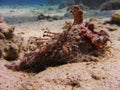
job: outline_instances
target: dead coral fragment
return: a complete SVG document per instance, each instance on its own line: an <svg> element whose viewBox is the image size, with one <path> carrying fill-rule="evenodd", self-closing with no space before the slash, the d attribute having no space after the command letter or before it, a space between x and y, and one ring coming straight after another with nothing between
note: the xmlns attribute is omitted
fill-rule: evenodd
<svg viewBox="0 0 120 90"><path fill-rule="evenodd" d="M44 37L50 37L48 38L41 38L37 39L41 42L42 42L40 46L38 51L29 53L24 55L24 57L19 64L15 64L15 63L10 65L6 65L6 67L11 69L14 70L31 70L35 72L37 72L44 69L49 66L53 66L62 64L75 62L82 61L87 61L91 60L91 57L95 57L98 56L104 52L106 45L107 41L109 41L109 36L105 31L101 30L98 32L94 32L94 25L90 23L82 23L83 20L82 13L81 9L79 13L79 9L81 8L74 6L72 12L73 14L75 19L73 24L72 27L71 27L65 31L64 31L61 33L53 33L49 31L45 31ZM79 14L76 14L77 13Z"/></svg>

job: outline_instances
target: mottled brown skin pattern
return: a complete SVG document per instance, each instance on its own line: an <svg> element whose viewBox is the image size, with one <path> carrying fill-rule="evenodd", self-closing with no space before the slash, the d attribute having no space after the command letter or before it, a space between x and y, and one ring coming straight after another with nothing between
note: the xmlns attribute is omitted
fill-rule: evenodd
<svg viewBox="0 0 120 90"><path fill-rule="evenodd" d="M75 5L75 7L74 5L71 11L72 15L73 13L74 20L73 25L79 24L83 23L83 12L79 6Z"/></svg>
<svg viewBox="0 0 120 90"><path fill-rule="evenodd" d="M29 70L34 72L38 72L45 69L46 67L59 65L67 63L78 62L79 60L82 61L89 61L94 59L91 59L91 56L99 56L99 54L103 53L104 49L105 51L104 47L106 46L106 42L109 41L109 35L104 31L103 30L97 33L98 32L94 32L94 25L89 23L82 23L83 21L83 16L82 12L78 6L74 6L72 10L72 13L75 19L73 25L66 30L61 33L53 33L49 31L46 31L44 35L45 37L49 37L51 38L47 39L40 45L39 50L39 51L29 53L24 55L24 57L21 61L21 62L17 64L15 63L8 65L4 65L8 68L14 70ZM38 40L42 41L43 39L41 38Z"/></svg>

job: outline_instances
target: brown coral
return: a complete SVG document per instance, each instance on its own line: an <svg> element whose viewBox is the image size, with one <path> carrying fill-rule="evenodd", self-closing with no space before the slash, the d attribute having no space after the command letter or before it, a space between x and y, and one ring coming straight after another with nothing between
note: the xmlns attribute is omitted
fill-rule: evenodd
<svg viewBox="0 0 120 90"><path fill-rule="evenodd" d="M96 58L95 57L100 55L101 54L102 54L105 49L107 41L109 41L109 35L103 30L98 31L100 32L95 32L94 29L94 25L90 23L83 23L82 24L83 20L82 12L78 6L74 6L72 10L73 15L74 17L74 21L73 26L66 30L61 33L53 33L49 31L45 31L44 37L51 37L49 38L41 38L37 39L41 42L42 42L40 46L38 51L32 52L24 55L24 57L19 64L14 63L10 65L6 65L6 67L11 69L14 70L28 70L37 71L37 72L44 69L49 66L53 66L68 63L82 61L96 60Z"/></svg>

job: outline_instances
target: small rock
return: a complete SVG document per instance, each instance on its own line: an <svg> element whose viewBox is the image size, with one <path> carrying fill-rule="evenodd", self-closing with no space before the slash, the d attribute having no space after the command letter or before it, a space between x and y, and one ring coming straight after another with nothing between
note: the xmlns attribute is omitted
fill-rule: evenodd
<svg viewBox="0 0 120 90"><path fill-rule="evenodd" d="M112 10L112 6L110 2L106 2L101 4L99 10L100 8L100 11L108 10Z"/></svg>
<svg viewBox="0 0 120 90"><path fill-rule="evenodd" d="M113 14L111 19L112 23L120 24L120 10L118 10Z"/></svg>
<svg viewBox="0 0 120 90"><path fill-rule="evenodd" d="M92 74L91 77L96 80L100 80L101 78L102 77Z"/></svg>
<svg viewBox="0 0 120 90"><path fill-rule="evenodd" d="M58 16L53 16L52 19L55 20L61 20L63 18Z"/></svg>
<svg viewBox="0 0 120 90"><path fill-rule="evenodd" d="M19 57L19 53L18 48L15 44L9 44L11 45L6 45L6 48L4 48L4 53L3 58L7 60L15 60Z"/></svg>
<svg viewBox="0 0 120 90"><path fill-rule="evenodd" d="M50 15L46 16L42 13L39 15L38 16L38 20L52 20L52 17L48 16Z"/></svg>
<svg viewBox="0 0 120 90"><path fill-rule="evenodd" d="M110 26L106 28L110 31L116 31L118 29L115 27L110 27Z"/></svg>
<svg viewBox="0 0 120 90"><path fill-rule="evenodd" d="M38 16L38 20L46 20L50 21L55 20L61 20L62 18L63 17L55 16L48 16L50 15L46 16L42 13L39 15Z"/></svg>
<svg viewBox="0 0 120 90"><path fill-rule="evenodd" d="M98 21L96 20L98 19L93 17L89 19L90 23L92 21Z"/></svg>
<svg viewBox="0 0 120 90"><path fill-rule="evenodd" d="M15 12L15 10L10 10L10 12Z"/></svg>
<svg viewBox="0 0 120 90"><path fill-rule="evenodd" d="M38 19L41 20L46 18L46 17L42 12L39 16L38 14Z"/></svg>
<svg viewBox="0 0 120 90"><path fill-rule="evenodd" d="M49 12L50 11L54 10L54 8L48 8Z"/></svg>

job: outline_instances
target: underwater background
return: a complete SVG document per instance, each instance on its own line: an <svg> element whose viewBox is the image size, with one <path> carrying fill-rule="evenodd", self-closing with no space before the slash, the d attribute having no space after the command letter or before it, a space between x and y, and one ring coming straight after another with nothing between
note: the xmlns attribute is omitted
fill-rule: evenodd
<svg viewBox="0 0 120 90"><path fill-rule="evenodd" d="M45 4L45 3L49 4L49 2L56 4L60 3L60 2L64 0L0 0L0 4L3 5L34 5Z"/></svg>
<svg viewBox="0 0 120 90"><path fill-rule="evenodd" d="M20 6L36 6L51 5L58 5L58 9L62 9L66 7L68 7L72 5L78 5L84 9L85 10L89 10L93 9L98 10L103 10L101 11L106 10L113 10L120 9L120 0L0 0L0 6L9 6L13 5Z"/></svg>
<svg viewBox="0 0 120 90"><path fill-rule="evenodd" d="M52 13L56 14L57 13L61 13L59 14L66 18L67 16L67 18L71 18L70 13L69 15L69 10L72 5L79 5L84 11L85 17L107 17L107 18L111 17L111 16L114 11L115 10L120 9L120 0L0 0L0 8L1 10L6 9L13 9L9 11L12 15L15 11L15 9L25 9L23 10L28 9L24 12L27 12L29 8L30 13L35 14L35 13L37 14L41 13L46 14L46 13L50 15ZM1 15L0 16L4 16L4 17L7 15L3 15L1 11ZM26 13L29 15L31 14ZM21 15L21 12L20 13Z"/></svg>

